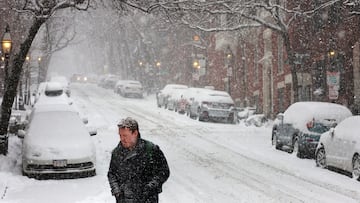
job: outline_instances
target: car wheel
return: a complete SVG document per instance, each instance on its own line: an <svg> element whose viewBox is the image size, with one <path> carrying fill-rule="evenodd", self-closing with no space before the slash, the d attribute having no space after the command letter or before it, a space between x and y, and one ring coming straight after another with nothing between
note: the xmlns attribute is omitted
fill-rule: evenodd
<svg viewBox="0 0 360 203"><path fill-rule="evenodd" d="M353 159L353 166L352 177L356 180L360 181L360 159L359 155L356 154Z"/></svg>
<svg viewBox="0 0 360 203"><path fill-rule="evenodd" d="M294 145L294 149L295 147L297 148L295 153L297 154L295 155L299 158L305 158L305 154L303 152L300 148L299 144L299 140L297 136L295 139Z"/></svg>
<svg viewBox="0 0 360 203"><path fill-rule="evenodd" d="M201 121L203 121L203 119L201 115L200 108L198 108L196 118L196 120Z"/></svg>
<svg viewBox="0 0 360 203"><path fill-rule="evenodd" d="M276 146L276 141L277 143L276 137L277 139L276 134L277 131L276 128L273 128L272 131L272 145L275 146Z"/></svg>
<svg viewBox="0 0 360 203"><path fill-rule="evenodd" d="M316 166L323 168L327 168L326 157L326 155L324 147L322 147L318 149L315 156Z"/></svg>
<svg viewBox="0 0 360 203"><path fill-rule="evenodd" d="M275 147L275 149L280 150L281 148L282 147L280 143L278 143L277 136L276 134L273 134L272 139L272 145L276 146Z"/></svg>
<svg viewBox="0 0 360 203"><path fill-rule="evenodd" d="M3 155L7 155L8 151L8 138L7 138L2 146L1 144L0 147L0 156L2 154Z"/></svg>
<svg viewBox="0 0 360 203"><path fill-rule="evenodd" d="M275 136L273 133L272 140L272 146L276 146L277 142L276 134Z"/></svg>

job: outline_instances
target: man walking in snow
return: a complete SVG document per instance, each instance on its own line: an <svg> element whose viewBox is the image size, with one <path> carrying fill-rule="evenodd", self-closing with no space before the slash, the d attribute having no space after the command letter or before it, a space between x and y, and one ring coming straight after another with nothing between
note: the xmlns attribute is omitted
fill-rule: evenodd
<svg viewBox="0 0 360 203"><path fill-rule="evenodd" d="M112 153L108 174L108 180L110 184L112 195L115 196L117 203L154 203L158 202L158 195L162 190L162 184L168 179L170 172L165 156L158 146L149 141L141 139L137 121L130 117L122 120L118 123L120 142Z"/></svg>

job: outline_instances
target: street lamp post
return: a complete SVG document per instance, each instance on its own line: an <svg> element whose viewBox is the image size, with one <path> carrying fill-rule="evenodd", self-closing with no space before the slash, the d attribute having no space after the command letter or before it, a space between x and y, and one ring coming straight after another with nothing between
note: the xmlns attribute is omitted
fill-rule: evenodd
<svg viewBox="0 0 360 203"><path fill-rule="evenodd" d="M11 38L9 25L7 23L5 30L5 32L2 38L1 44L2 48L2 52L4 55L4 60L5 64L4 71L4 90L6 89L6 85L8 85L8 78L9 74L8 67L9 60L12 46L12 42Z"/></svg>
<svg viewBox="0 0 360 203"><path fill-rule="evenodd" d="M8 65L12 46L12 42L10 32L9 25L6 25L5 33L2 37L1 44L2 52L4 55L4 60L5 64L4 71L4 87L5 91L7 89L8 81ZM7 114L9 112L3 111L6 109L2 109L7 105L2 105L1 121L0 130L0 154L6 155L8 150L8 141L7 128L8 126L3 124L5 119L4 119L3 115L9 116L11 115ZM4 100L2 100L6 102L8 101Z"/></svg>
<svg viewBox="0 0 360 203"><path fill-rule="evenodd" d="M26 62L25 79L25 92L24 103L27 105L31 104L30 103L30 57L28 56L26 56Z"/></svg>

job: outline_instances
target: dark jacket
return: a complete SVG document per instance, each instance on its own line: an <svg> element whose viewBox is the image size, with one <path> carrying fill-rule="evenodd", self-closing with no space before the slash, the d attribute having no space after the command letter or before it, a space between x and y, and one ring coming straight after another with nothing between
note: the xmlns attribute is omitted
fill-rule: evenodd
<svg viewBox="0 0 360 203"><path fill-rule="evenodd" d="M162 190L162 185L168 178L170 173L166 159L163 153L157 145L140 138L139 139L135 147L132 151L122 147L121 143L113 150L108 175L108 179L110 184L112 195L116 196L117 202L131 203L158 202L158 195Z"/></svg>

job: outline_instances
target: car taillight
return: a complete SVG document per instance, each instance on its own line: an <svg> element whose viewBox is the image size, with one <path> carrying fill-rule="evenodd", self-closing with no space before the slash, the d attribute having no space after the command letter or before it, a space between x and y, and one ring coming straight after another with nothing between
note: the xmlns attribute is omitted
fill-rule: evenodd
<svg viewBox="0 0 360 203"><path fill-rule="evenodd" d="M306 142L311 142L316 141L312 138L306 138L306 140L305 138Z"/></svg>

